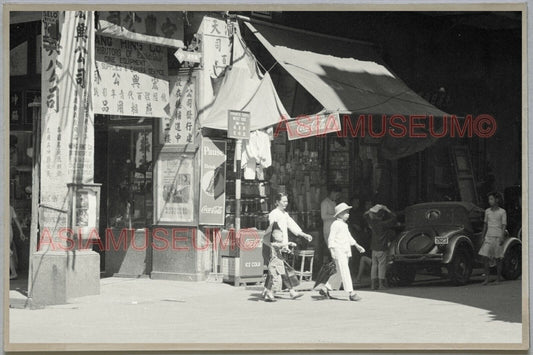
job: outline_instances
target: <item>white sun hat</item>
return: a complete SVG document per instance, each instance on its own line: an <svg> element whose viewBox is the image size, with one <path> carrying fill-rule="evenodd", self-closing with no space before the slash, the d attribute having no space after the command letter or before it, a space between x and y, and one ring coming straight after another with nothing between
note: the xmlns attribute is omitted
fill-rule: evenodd
<svg viewBox="0 0 533 355"><path fill-rule="evenodd" d="M353 209L352 208L352 206L350 206L343 202L343 203L338 204L335 208L335 213L334 217L336 218L339 214L347 210Z"/></svg>

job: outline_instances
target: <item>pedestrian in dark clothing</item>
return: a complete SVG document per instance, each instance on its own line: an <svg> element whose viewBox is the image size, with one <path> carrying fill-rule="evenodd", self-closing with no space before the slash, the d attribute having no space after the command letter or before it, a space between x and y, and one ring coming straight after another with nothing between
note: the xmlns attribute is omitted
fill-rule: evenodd
<svg viewBox="0 0 533 355"><path fill-rule="evenodd" d="M362 254L358 253L352 253L352 257L350 260L350 268L353 276L360 274L359 268L362 264L361 260L366 256L368 256L368 261L370 261L371 254L370 241L371 234L364 216L364 205L358 196L352 196L351 200L351 204L353 207L348 220L348 224L351 232L358 244L364 247L366 251ZM360 278L355 277L355 282L360 282ZM368 208L372 207L374 205L370 205Z"/></svg>
<svg viewBox="0 0 533 355"><path fill-rule="evenodd" d="M372 252L371 281L371 288L383 290L387 288L385 281L388 245L390 241L394 236L394 231L392 228L396 225L397 221L396 216L384 205L377 204L368 211L365 214L369 227L372 232L371 245Z"/></svg>

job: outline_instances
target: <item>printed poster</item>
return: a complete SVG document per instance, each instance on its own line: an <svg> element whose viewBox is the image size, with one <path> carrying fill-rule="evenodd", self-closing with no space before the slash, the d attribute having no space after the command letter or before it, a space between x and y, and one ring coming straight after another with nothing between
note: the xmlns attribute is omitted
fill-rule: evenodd
<svg viewBox="0 0 533 355"><path fill-rule="evenodd" d="M76 194L73 197L73 202L74 216L73 226L83 234L88 235L92 228L98 228L97 221L97 211L98 203L97 199L98 195L95 191L89 190L78 190Z"/></svg>
<svg viewBox="0 0 533 355"><path fill-rule="evenodd" d="M193 157L188 155L184 156L173 153L161 153L159 160L157 162L157 201L155 218L156 218L155 224L171 224L190 223L194 222L194 166Z"/></svg>

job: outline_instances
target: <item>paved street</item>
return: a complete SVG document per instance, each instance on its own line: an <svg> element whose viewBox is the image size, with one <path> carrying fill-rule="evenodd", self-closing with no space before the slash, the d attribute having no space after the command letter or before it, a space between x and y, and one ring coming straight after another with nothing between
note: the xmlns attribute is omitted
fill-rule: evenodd
<svg viewBox="0 0 533 355"><path fill-rule="evenodd" d="M308 291L300 300L290 300L286 293L275 303L266 303L260 298L261 286L235 287L230 285L204 282L196 283L139 279L111 278L101 279L101 295L78 298L66 305L52 306L36 310L23 309L25 298L17 289L17 283L12 284L10 295L10 342L39 343L59 342L96 343L146 343L217 342L262 343L272 341L290 343L310 342L315 343L409 343L414 342L447 343L512 343L521 341L521 281L506 281L499 285L481 286L479 271L472 284L462 287L452 287L446 281L428 277L422 282L418 281L412 287L391 289L385 292L370 291L367 287L359 292L363 299L359 302L348 302L343 292L334 292L341 300L324 300L315 292ZM311 283L301 285L301 289L310 289Z"/></svg>

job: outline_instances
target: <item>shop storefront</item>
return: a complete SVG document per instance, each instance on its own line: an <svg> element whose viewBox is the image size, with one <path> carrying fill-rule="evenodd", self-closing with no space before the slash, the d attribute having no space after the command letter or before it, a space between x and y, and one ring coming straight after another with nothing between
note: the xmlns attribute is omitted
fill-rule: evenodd
<svg viewBox="0 0 533 355"><path fill-rule="evenodd" d="M341 186L346 202L353 196L398 207L400 185L398 159L415 156L435 142L430 139L413 140L349 136L360 115L420 114L441 116L445 114L422 99L385 68L372 45L252 23L247 20L200 13L114 12L57 12L45 12L41 21L31 22L27 54L27 84L11 87L11 127L18 140L16 153L13 149L12 197L23 219L39 222L39 230L31 233L36 243L32 259L42 267L32 269L35 290L50 289L55 262L49 258L53 255L71 264L74 254L84 270L66 271L59 287L66 290L62 296L43 294L44 302L59 302L78 293L68 293L83 280L86 286L80 292L87 294L98 292L97 282L101 276L138 277L198 281L230 274L254 283L261 278L264 268L259 242L253 250L232 247L260 240L268 226L268 213L275 208L272 197L277 191L289 194L291 216L317 241L321 231L320 206L330 184ZM101 184L96 228L100 239L75 250L50 251L51 245L39 238L46 227L52 231L52 241L63 242L53 234L68 224L67 184ZM236 140L228 138L230 109L249 114L250 138L243 142L243 155L235 158ZM32 131L39 138L41 182L32 182ZM242 161L242 183L240 187L240 234L231 232L235 227L238 171L235 162ZM298 132L301 115L308 115L318 131ZM39 205L31 205L28 186L39 186ZM42 125L35 125L38 110L26 107L32 101L41 101ZM60 72L72 72L68 80L61 80ZM332 119L338 126L320 129ZM302 243L301 248L315 248L315 244ZM407 173L404 180L416 186ZM42 87L32 87L37 77ZM42 61L38 52L43 47Z"/></svg>
<svg viewBox="0 0 533 355"><path fill-rule="evenodd" d="M153 263L154 231L160 226L174 229L187 227L186 237L198 227L198 174L196 109L198 70L193 63L179 63L173 55L177 49L183 49L184 30L183 13L134 12L78 12L36 12L29 23L27 16L13 20L12 27L22 28L23 37L11 50L11 84L11 119L12 151L11 198L32 244L19 249L29 251L18 265L30 264L30 298L37 303L63 303L70 297L99 293L99 277L106 276L142 277L150 275L163 259L159 254ZM82 213L77 205L74 219L70 217L72 207L68 183L95 184L100 188L99 201ZM196 263L196 253L181 254L177 272L189 273L199 279L205 278L204 266ZM96 229L92 239L83 234L84 243L68 243L67 237L76 238L67 231L81 221L86 223L85 230ZM37 198L32 205L30 197L33 186ZM36 151L32 150L35 138L39 139Z"/></svg>
<svg viewBox="0 0 533 355"><path fill-rule="evenodd" d="M39 137L38 154L34 161L29 158L26 171L20 165L12 177L13 197L20 197L17 208L26 208L28 213L19 215L28 220L27 233L35 243L29 248L30 288L34 301L39 303L60 303L71 297L99 292L98 280L101 276L142 277L197 281L204 280L213 272L221 273L221 253L214 256L212 248L222 236L222 245L235 236L227 233L226 205L231 206L231 177L224 176L232 167L226 164L233 148L232 142L205 133L198 117L206 114L218 94L217 80L221 80L232 55L231 37L232 27L226 19L210 17L199 13L188 16L192 24L184 25L182 12L172 16L155 12L47 12L37 14L32 25L36 35L43 31L44 36L31 42L44 54L28 51L28 69L34 64L33 79L11 91L26 100L23 104L14 97L12 107L12 134L28 136L18 140L17 158L31 153L31 137ZM99 185L99 200L88 219L96 231L91 237L83 236L83 243L68 243L60 231L74 226L70 208L68 183ZM246 197L247 215L243 214L244 226L258 225L263 231L266 227L266 216L252 218L252 211L258 205L250 203L260 197L265 214L270 207L265 201L270 194L267 184L251 185ZM23 109L29 101L41 101L41 125L31 126L31 109ZM38 201L31 205L28 186L38 186ZM31 182L32 162L38 163L33 171L41 180ZM29 221L34 221L39 228L30 232ZM188 49L183 45L184 32L188 32ZM23 163L22 159L15 159L14 150L12 164ZM40 88L31 86L29 82L42 84ZM254 261L254 268L263 271ZM60 277L54 276L59 267ZM261 185L261 192L254 190Z"/></svg>
<svg viewBox="0 0 533 355"><path fill-rule="evenodd" d="M428 130L428 119L416 121L416 116L433 119L440 131L443 117L447 115L411 90L403 81L392 73L379 55L379 48L375 44L324 35L275 25L242 17L244 38L257 57L270 72L281 99L294 121L284 129L293 132L292 137L281 139L287 135L279 135L274 147L286 144L288 167L281 165L274 174L290 175L286 172L299 167L293 163L317 154L322 175L320 198L324 198L326 185L336 184L342 188L344 201L349 202L351 196L356 196L363 200L384 203L396 209L403 209L406 204L417 203L423 196L424 182L413 178L423 176L416 171L423 165L425 150L437 141ZM416 137L409 129L411 117L415 117L416 127L425 137ZM311 200L297 190L288 191L298 199ZM307 207L305 203L293 206L299 209ZM292 175L283 180L293 182ZM408 173L408 164L414 166Z"/></svg>

